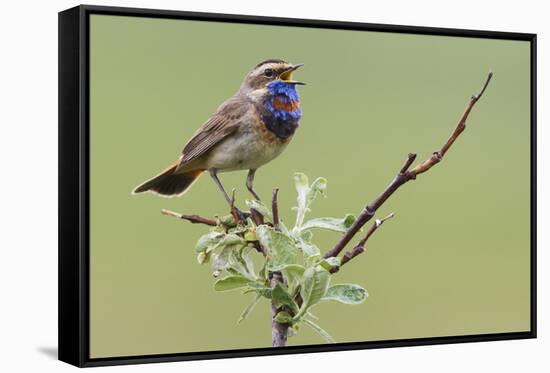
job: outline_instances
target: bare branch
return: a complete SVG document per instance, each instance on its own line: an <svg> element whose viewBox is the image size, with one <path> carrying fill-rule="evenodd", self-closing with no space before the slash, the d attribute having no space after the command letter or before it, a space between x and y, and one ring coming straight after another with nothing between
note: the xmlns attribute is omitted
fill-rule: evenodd
<svg viewBox="0 0 550 373"><path fill-rule="evenodd" d="M172 211L164 209L162 209L161 212L163 215L172 216L181 219L186 220L194 224L203 224L211 226L215 226L217 225L217 221L213 219L206 218L195 214L191 215L186 215L182 214Z"/></svg>
<svg viewBox="0 0 550 373"><path fill-rule="evenodd" d="M276 187L273 191L272 196L272 206L273 224L275 229L278 230L279 228L279 220L278 199L278 193L279 189L277 188Z"/></svg>
<svg viewBox="0 0 550 373"><path fill-rule="evenodd" d="M358 255L364 252L366 243L371 236L383 223L389 219L393 218L395 215L394 213L390 213L389 215L382 219L376 219L374 223L369 228L366 234L353 249L345 253L342 258L341 262L340 267L347 263ZM333 267L330 273L336 273L339 269L339 267Z"/></svg>
<svg viewBox="0 0 550 373"><path fill-rule="evenodd" d="M256 226L264 224L264 217L260 212L255 209L251 208L250 211L250 212L252 219L256 225Z"/></svg>
<svg viewBox="0 0 550 373"><path fill-rule="evenodd" d="M478 94L471 97L469 102L456 127L451 135L440 150L433 153L431 157L419 164L409 171L409 169L415 159L416 155L411 153L400 170L398 174L380 195L363 209L355 222L329 251L325 254L325 258L338 256L340 253L366 223L373 217L380 206L401 186L411 180L415 180L418 175L427 171L436 164L440 162L449 149L464 130L466 126L466 121L472 109L478 100L481 98L493 76L493 72L490 72L482 88Z"/></svg>

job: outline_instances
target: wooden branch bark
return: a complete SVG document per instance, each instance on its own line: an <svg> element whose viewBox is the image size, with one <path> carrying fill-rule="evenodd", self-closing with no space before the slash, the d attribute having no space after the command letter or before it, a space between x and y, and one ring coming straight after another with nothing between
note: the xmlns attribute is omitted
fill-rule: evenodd
<svg viewBox="0 0 550 373"><path fill-rule="evenodd" d="M473 107L482 96L491 80L493 74L490 72L480 92L476 95L472 96L456 127L450 136L440 149L433 153L431 157L417 165L411 171L410 168L416 158L416 154L409 154L404 164L397 175L381 194L370 203L363 209L354 223L344 234L333 247L325 254L325 258L338 256L341 252L367 222L373 218L376 212L391 195L401 186L411 180L414 180L419 175L427 171L440 162L449 149L464 130L466 126L466 121Z"/></svg>
<svg viewBox="0 0 550 373"><path fill-rule="evenodd" d="M272 300L271 304L272 326L272 347L281 347L286 346L289 325L276 321L275 317L280 310L276 306ZM273 190L271 208L272 206L273 223L274 229L279 230L278 192L278 188ZM270 272L270 285L272 289L279 283L284 283L284 278L282 272ZM268 252L269 248L263 248Z"/></svg>
<svg viewBox="0 0 550 373"><path fill-rule="evenodd" d="M194 215L187 215L164 209L162 209L161 212L164 215L171 216L184 220L186 220L194 224L202 224L210 226L215 226L217 225L217 221L213 219L206 218L198 215L192 214Z"/></svg>
<svg viewBox="0 0 550 373"><path fill-rule="evenodd" d="M274 228L278 230L279 228L279 220L278 199L278 193L279 189L277 188L276 187L273 191L272 196L272 206L273 224Z"/></svg>
<svg viewBox="0 0 550 373"><path fill-rule="evenodd" d="M367 241L382 224L389 219L393 218L395 215L392 213L382 219L376 219L374 224L370 226L366 234L353 249L349 251L344 254L341 260L340 267L333 267L330 273L335 273L344 265L357 256L365 251L365 246Z"/></svg>

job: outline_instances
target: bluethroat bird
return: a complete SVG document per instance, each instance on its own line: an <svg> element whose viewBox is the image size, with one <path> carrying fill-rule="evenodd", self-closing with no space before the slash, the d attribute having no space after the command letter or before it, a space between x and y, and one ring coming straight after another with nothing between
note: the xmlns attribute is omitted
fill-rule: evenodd
<svg viewBox="0 0 550 373"><path fill-rule="evenodd" d="M298 126L302 113L296 86L305 84L292 79L292 73L303 64L291 64L281 59L270 59L257 64L246 76L237 93L221 104L211 117L195 133L185 146L179 159L158 175L138 186L133 193L150 191L165 197L179 196L185 193L204 171L208 172L230 205L231 200L218 177L218 173L239 170L248 170L246 184L247 188L256 199L260 199L253 186L255 173L258 168L272 160L282 153L291 140Z"/></svg>

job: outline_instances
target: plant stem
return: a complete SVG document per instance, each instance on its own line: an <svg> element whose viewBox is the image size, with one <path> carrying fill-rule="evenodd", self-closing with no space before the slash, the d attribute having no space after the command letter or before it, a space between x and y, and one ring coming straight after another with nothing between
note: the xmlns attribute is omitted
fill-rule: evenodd
<svg viewBox="0 0 550 373"><path fill-rule="evenodd" d="M286 346L288 335L288 331L289 325L277 322L275 318L279 310L272 301L271 307L272 323L272 347L282 347ZM273 289L279 282L282 283L283 281L283 275L279 272L272 272L271 276L270 284Z"/></svg>

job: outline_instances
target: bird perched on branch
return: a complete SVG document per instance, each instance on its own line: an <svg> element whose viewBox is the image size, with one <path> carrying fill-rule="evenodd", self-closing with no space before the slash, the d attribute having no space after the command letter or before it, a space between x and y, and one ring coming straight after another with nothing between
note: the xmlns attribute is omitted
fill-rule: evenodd
<svg viewBox="0 0 550 373"><path fill-rule="evenodd" d="M149 191L166 197L179 196L185 193L204 171L208 172L224 195L225 199L231 204L231 199L218 178L218 173L239 170L249 170L246 182L247 188L256 199L260 199L254 188L253 183L256 170L281 154L291 140L298 126L302 113L296 86L305 84L292 79L292 73L303 64L293 65L281 59L269 59L258 64L247 74L237 93L219 106L212 116L199 128L185 146L179 159L158 175L140 185L134 190L134 194Z"/></svg>

